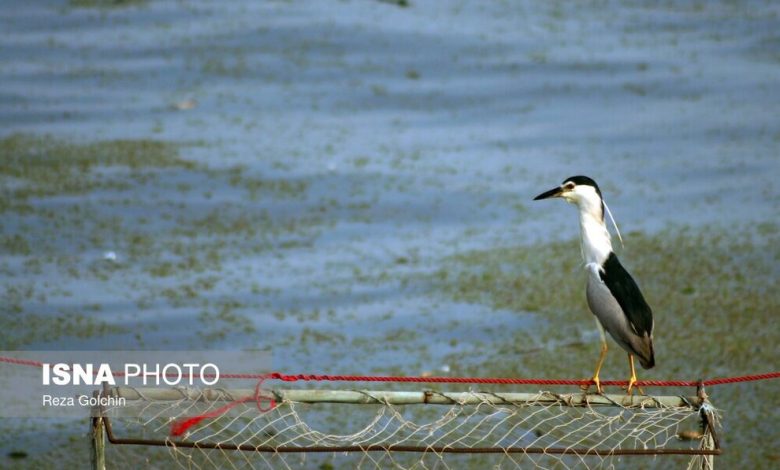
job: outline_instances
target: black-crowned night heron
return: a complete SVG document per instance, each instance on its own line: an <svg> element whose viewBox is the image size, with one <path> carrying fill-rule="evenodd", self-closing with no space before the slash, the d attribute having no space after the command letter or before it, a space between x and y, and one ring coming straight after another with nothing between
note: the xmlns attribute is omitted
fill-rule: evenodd
<svg viewBox="0 0 780 470"><path fill-rule="evenodd" d="M598 392L603 393L598 376L607 352L605 329L628 354L631 376L626 390L630 394L637 380L634 364L634 356L638 357L643 368L648 369L654 367L653 335L653 321L652 312L635 281L620 263L612 248L610 236L605 223L605 206L600 189L594 180L585 176L575 176L566 179L560 186L536 196L534 200L558 197L578 206L581 232L581 250L587 273L587 302L592 313L596 316L601 339L601 353L592 379Z"/></svg>

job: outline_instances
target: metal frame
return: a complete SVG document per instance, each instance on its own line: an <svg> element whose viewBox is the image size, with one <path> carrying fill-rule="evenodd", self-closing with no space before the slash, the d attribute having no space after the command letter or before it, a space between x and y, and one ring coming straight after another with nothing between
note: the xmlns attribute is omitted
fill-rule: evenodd
<svg viewBox="0 0 780 470"><path fill-rule="evenodd" d="M439 446L384 445L309 446L257 446L246 444L227 444L212 442L195 442L178 439L142 439L121 437L114 434L110 419L102 407L96 410L97 415L92 419L94 441L93 446L94 468L104 469L106 465L100 463L103 453L102 446L98 441L105 437L110 443L120 445L135 445L275 453L378 452L450 453L455 454L540 454L590 456L695 455L711 457L723 454L710 410L702 405L708 402L702 386L695 397L673 396L652 397L640 396L571 394L560 395L547 392L543 394L471 392L460 393L418 392L300 390L278 390L270 392L278 400L286 399L306 403L401 404L456 404L543 402L564 404L575 407L612 405L656 407L665 406L690 406L699 409L702 418L703 436L712 438L713 449L612 449L606 450L583 448L502 447L461 447ZM238 390L231 392L218 389L195 391L187 391L156 389L136 389L120 387L110 390L106 388L102 393L95 391L95 396L135 395L135 399L152 397L161 400L179 400L190 392L201 398L227 401L255 395L254 390Z"/></svg>

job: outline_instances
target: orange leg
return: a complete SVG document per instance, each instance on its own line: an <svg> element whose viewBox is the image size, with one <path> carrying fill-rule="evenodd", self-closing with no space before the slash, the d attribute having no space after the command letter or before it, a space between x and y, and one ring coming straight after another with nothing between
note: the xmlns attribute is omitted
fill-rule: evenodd
<svg viewBox="0 0 780 470"><path fill-rule="evenodd" d="M593 377L592 378L592 382L595 384L597 393L602 394L603 390L600 384L599 374L607 353L608 347L604 337L602 339L600 354ZM587 392L588 388L589 390L590 385L581 387Z"/></svg>
<svg viewBox="0 0 780 470"><path fill-rule="evenodd" d="M628 354L629 363L631 375L628 381L627 394L632 396L632 391L637 381L637 378L634 363L634 359L632 354ZM635 387L640 395L645 395L644 391L638 386Z"/></svg>

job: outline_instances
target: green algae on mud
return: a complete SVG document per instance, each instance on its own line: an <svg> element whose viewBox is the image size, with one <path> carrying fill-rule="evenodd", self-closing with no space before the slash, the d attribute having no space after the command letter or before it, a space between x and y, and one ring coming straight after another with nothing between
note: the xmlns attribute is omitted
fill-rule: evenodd
<svg viewBox="0 0 780 470"><path fill-rule="evenodd" d="M69 0L69 6L73 8L86 8L109 9L117 9L135 6L143 6L147 4L149 0Z"/></svg>
<svg viewBox="0 0 780 470"><path fill-rule="evenodd" d="M110 299L108 305L130 304L140 311L164 307L192 310L192 316L219 333L199 339L211 343L232 334L254 335L254 328L243 311L261 308L256 303L234 306L227 299L212 293L222 279L236 279L224 274L224 262L270 249L307 246L318 232L323 211L303 205L310 181L299 178L270 177L242 166L212 167L183 158L182 150L202 146L198 143L178 143L147 139L80 142L43 135L16 134L0 139L0 182L3 186L0 210L5 218L0 238L0 272L7 277L5 318L9 323L3 331L14 332L12 345L21 346L124 334L125 338L134 320L98 305L79 313L61 313L54 306L64 303L73 304L73 290L78 291L77 303L94 296ZM238 194L232 201L216 201L191 189L195 187L213 188L219 194ZM277 200L304 207L300 214L280 214L270 211ZM251 289L253 298L263 298L263 290L256 286ZM57 282L39 281L53 275ZM115 261L103 257L110 252Z"/></svg>
<svg viewBox="0 0 780 470"><path fill-rule="evenodd" d="M632 233L625 237L626 248L618 251L621 260L635 277L654 311L656 368L638 373L641 379L680 379L691 380L766 372L776 367L780 329L772 327L780 310L780 293L778 289L780 242L776 223L762 223L759 228L737 227L727 232L722 227L670 228L657 234ZM578 239L564 242L471 251L448 258L432 278L439 291L455 300L485 304L500 309L529 312L540 318L533 331L519 331L512 342L495 341L480 357L463 361L459 375L565 378L589 378L598 355L598 336L585 300L585 281L579 254ZM708 392L716 406L727 410L723 420L730 429L724 440L732 449L745 448L756 442L776 442L780 435L775 424L766 424L767 408L777 408L779 390L775 382L756 383L711 387ZM627 355L609 339L610 350L600 378L605 379L627 379ZM775 454L765 445L748 462L766 462ZM731 462L745 462L738 455ZM448 361L456 364L459 358L453 357Z"/></svg>
<svg viewBox="0 0 780 470"><path fill-rule="evenodd" d="M193 168L194 164L180 158L176 146L170 143L154 140L116 140L87 143L76 143L47 136L16 134L0 139L0 178L15 183L10 195L13 200L26 200L32 197L42 197L65 194L81 194L97 189L121 189L128 188L124 176L140 179L144 177L143 169L172 167ZM97 170L111 167L129 168L131 174L112 176L96 174Z"/></svg>
<svg viewBox="0 0 780 470"><path fill-rule="evenodd" d="M66 338L84 339L88 338L122 334L129 332L127 328L111 324L83 313L72 311L66 311L54 316L39 315L27 312L6 313L0 316L0 341L5 349L12 350L33 343L59 340Z"/></svg>

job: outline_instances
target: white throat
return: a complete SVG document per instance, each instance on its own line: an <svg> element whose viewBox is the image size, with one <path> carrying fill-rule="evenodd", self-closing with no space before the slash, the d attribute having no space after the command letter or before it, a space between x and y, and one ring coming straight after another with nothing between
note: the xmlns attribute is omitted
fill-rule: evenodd
<svg viewBox="0 0 780 470"><path fill-rule="evenodd" d="M583 259L586 265L596 263L599 267L603 265L612 251L612 247L610 235L600 213L596 214L584 207L578 205L580 219L581 237L581 251Z"/></svg>
<svg viewBox="0 0 780 470"><path fill-rule="evenodd" d="M581 252L586 266L594 263L600 268L613 250L610 235L605 224L604 213L604 208L601 197L592 186L577 186L572 191L564 193L563 197L569 202L576 205L579 213L581 232Z"/></svg>

